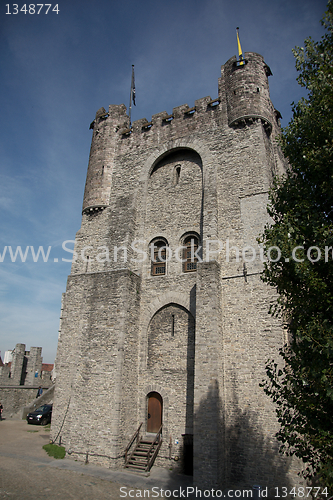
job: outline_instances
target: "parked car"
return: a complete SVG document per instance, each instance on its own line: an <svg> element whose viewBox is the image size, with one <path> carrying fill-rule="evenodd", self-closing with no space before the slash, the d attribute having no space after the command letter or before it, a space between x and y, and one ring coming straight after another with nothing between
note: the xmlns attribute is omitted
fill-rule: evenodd
<svg viewBox="0 0 333 500"><path fill-rule="evenodd" d="M48 404L43 404L45 405L42 405L32 412L28 413L27 417L26 417L28 425L29 424L36 424L45 425L51 422L52 412L52 405Z"/></svg>

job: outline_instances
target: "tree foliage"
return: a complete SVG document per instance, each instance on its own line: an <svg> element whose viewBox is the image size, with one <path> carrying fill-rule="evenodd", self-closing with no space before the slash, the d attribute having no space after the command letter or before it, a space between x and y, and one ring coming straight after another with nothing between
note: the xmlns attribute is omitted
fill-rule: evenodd
<svg viewBox="0 0 333 500"><path fill-rule="evenodd" d="M304 477L317 477L326 486L333 488L333 224L333 0L329 0L322 22L326 32L319 42L315 42L310 38L306 39L304 48L296 47L294 51L299 84L307 89L309 95L293 105L293 118L287 127L282 130L281 146L289 165L285 178L276 179L270 194L270 202L268 210L274 223L266 227L261 240L265 247L267 256L272 256L265 264L263 280L277 289L280 298L271 313L283 315L287 325L289 341L280 352L283 362L269 361L266 367L267 378L262 385L265 391L276 402L280 429L277 436L281 443L281 451L301 458L305 464L303 472ZM273 253L267 251L271 247L278 247L282 253L280 259L272 259Z"/></svg>

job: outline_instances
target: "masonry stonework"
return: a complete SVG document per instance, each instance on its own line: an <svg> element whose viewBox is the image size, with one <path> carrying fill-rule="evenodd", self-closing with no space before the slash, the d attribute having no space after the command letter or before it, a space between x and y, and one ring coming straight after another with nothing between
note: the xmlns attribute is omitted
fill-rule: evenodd
<svg viewBox="0 0 333 500"><path fill-rule="evenodd" d="M82 213L82 224L75 241L75 256L63 301L55 371L57 375L51 436L66 446L67 453L82 460L89 454L89 460L111 467L123 467L125 447L141 422L143 431L149 430L149 398L157 394L160 402L163 443L155 463L191 473L193 461L193 481L197 486L214 488L252 487L255 483L270 487L296 485L295 466L279 455L274 435L278 428L273 405L258 385L265 375L265 360L276 357L285 340L282 324L267 313L275 295L260 279L262 264L256 239L268 220L266 209L269 189L274 176L284 172L285 164L276 141L279 131L278 115L269 98L268 77L271 73L260 54L245 53L245 65L239 66L234 56L221 69L217 98L205 97L196 101L192 109L186 104L153 116L151 122L144 118L130 125L125 105L110 105L107 113L102 107L91 125L93 134ZM189 248L184 249L190 240L200 246L189 268L184 264ZM156 268L156 248L161 248L160 261Z"/></svg>
<svg viewBox="0 0 333 500"><path fill-rule="evenodd" d="M31 347L30 351L26 351L26 345L18 342L12 352L12 362L0 365L0 386L21 386L19 385L34 386L42 382L42 373L43 359L41 355L42 351L42 347Z"/></svg>

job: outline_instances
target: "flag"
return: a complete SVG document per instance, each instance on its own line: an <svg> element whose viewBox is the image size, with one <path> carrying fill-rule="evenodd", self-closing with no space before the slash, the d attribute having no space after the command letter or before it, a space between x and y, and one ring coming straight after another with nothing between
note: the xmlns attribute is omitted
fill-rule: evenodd
<svg viewBox="0 0 333 500"><path fill-rule="evenodd" d="M132 101L134 105L136 105L135 98L135 84L134 69L134 65L132 65L132 72L131 89L131 101Z"/></svg>
<svg viewBox="0 0 333 500"><path fill-rule="evenodd" d="M238 49L239 59L239 65L244 65L244 60L242 52L242 50L239 37L239 31L238 33L239 28L237 26L236 30L237 38Z"/></svg>

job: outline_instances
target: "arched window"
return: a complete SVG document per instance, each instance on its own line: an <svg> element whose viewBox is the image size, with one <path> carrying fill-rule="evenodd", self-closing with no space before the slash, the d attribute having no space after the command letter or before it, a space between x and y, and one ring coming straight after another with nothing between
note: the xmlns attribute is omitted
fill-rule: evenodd
<svg viewBox="0 0 333 500"><path fill-rule="evenodd" d="M184 246L183 259L183 272L192 272L196 271L197 267L198 258L197 257L197 253L199 246L199 242L198 238L194 235L190 235L185 238L183 246Z"/></svg>
<svg viewBox="0 0 333 500"><path fill-rule="evenodd" d="M165 275L166 273L167 249L167 245L166 241L162 240L154 241L150 244L151 266L151 275L156 276Z"/></svg>

